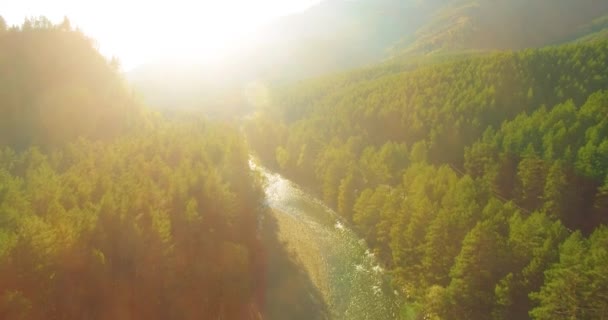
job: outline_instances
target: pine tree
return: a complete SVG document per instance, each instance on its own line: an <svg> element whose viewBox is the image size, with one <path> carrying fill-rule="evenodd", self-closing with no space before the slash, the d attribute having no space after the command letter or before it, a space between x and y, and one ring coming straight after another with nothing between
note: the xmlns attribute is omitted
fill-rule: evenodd
<svg viewBox="0 0 608 320"><path fill-rule="evenodd" d="M539 302L539 306L531 311L530 315L535 319L541 320L546 319L585 319L585 308L584 304L586 287L589 285L589 281L584 263L585 257L587 250L587 244L580 232L574 232L560 247L560 257L559 263L552 266L549 270L545 272L545 283L539 292L531 294L532 298Z"/></svg>
<svg viewBox="0 0 608 320"><path fill-rule="evenodd" d="M551 167L548 172L543 195L543 209L545 212L558 218L563 218L568 210L567 201L568 183L567 178L562 165L560 161L556 161Z"/></svg>
<svg viewBox="0 0 608 320"><path fill-rule="evenodd" d="M494 289L499 280L505 275L505 241L498 231L500 226L490 221L479 222L468 234L463 241L461 251L457 258L454 266L450 272L451 281L447 289L450 299L450 306L444 315L445 319L483 319L488 317L492 312L494 304Z"/></svg>
<svg viewBox="0 0 608 320"><path fill-rule="evenodd" d="M519 185L519 192L518 200L521 204L521 205L529 210L534 210L538 208L542 202L543 191L545 183L546 170L544 161L538 156L532 145L528 145L523 157L518 166L517 174Z"/></svg>

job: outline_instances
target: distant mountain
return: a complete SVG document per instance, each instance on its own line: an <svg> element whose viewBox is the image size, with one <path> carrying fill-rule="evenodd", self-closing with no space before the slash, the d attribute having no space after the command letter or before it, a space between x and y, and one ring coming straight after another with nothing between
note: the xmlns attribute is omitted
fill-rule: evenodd
<svg viewBox="0 0 608 320"><path fill-rule="evenodd" d="M439 1L391 0L326 0L302 12L284 17L255 32L256 43L248 44L241 52L231 57L232 61L221 68L186 68L191 72L200 73L197 78L213 78L210 74L222 73L222 82L241 82L245 80L262 79L277 81L298 79L356 67L381 60L387 56L387 50L406 34L412 33L420 27L435 10ZM144 74L150 75L153 73L167 75L167 66L149 65L136 68L132 73L137 79Z"/></svg>
<svg viewBox="0 0 608 320"><path fill-rule="evenodd" d="M275 80L297 79L355 67L378 61L386 57L388 53L387 49L404 36L412 33L424 24L438 6L439 1L367 0L328 0L299 14L285 17L260 32L261 36L267 39L262 45L254 49L252 57L258 66L257 70L262 77Z"/></svg>
<svg viewBox="0 0 608 320"><path fill-rule="evenodd" d="M516 49L536 47L565 42L572 38L594 32L593 21L608 14L608 1L600 0L455 0L450 1L433 13L431 19L413 35L405 35L394 49L400 54L424 54L443 51L468 50ZM602 25L604 20L600 19L597 24Z"/></svg>
<svg viewBox="0 0 608 320"><path fill-rule="evenodd" d="M388 49L406 34L412 33L421 26L442 1L361 0L357 1L327 0L302 12L281 18L257 33L257 42L247 46L222 66L201 65L176 68L170 64L159 63L140 66L126 76L143 95L148 104L162 109L175 108L195 108L200 105L218 105L208 101L223 100L216 92L228 90L230 95L246 102L244 86L253 82L274 83L287 82L353 68L380 61L388 56Z"/></svg>
<svg viewBox="0 0 608 320"><path fill-rule="evenodd" d="M293 80L360 66L376 62L391 56L409 56L442 52L499 50L538 47L566 42L595 33L608 26L608 1L602 0L327 0L304 12L281 19L260 33L268 40L262 45L254 49L249 62L255 61L254 75L271 80Z"/></svg>
<svg viewBox="0 0 608 320"><path fill-rule="evenodd" d="M195 107L202 104L209 106L210 95L222 105L226 106L225 99L217 97L217 91L228 91L230 95L246 102L246 97L240 96L246 84L256 82L275 84L289 82L369 65L385 60L407 61L420 56L538 47L574 41L589 41L608 36L608 1L604 0L326 0L302 12L281 18L258 32L258 42L246 46L222 65L181 68L159 65L142 66L130 73L129 78L152 105L164 107Z"/></svg>
<svg viewBox="0 0 608 320"><path fill-rule="evenodd" d="M600 40L604 39L608 39L608 14L593 20L588 24L583 26L577 30L575 42L586 42Z"/></svg>

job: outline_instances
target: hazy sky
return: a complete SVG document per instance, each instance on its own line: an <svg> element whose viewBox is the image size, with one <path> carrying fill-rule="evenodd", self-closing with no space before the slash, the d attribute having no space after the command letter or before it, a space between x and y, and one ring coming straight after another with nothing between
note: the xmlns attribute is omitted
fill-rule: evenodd
<svg viewBox="0 0 608 320"><path fill-rule="evenodd" d="M100 50L106 55L119 57L125 69L129 69L139 64L156 60L171 59L177 62L203 58L212 60L220 58L231 48L248 37L254 30L280 16L299 11L318 3L319 0L205 0L198 1L178 0L166 1L146 0L8 0L11 4L1 9L0 13L10 25L22 23L25 17L45 15L54 22L60 22L64 16L68 16L74 26L78 26L88 35L97 40Z"/></svg>

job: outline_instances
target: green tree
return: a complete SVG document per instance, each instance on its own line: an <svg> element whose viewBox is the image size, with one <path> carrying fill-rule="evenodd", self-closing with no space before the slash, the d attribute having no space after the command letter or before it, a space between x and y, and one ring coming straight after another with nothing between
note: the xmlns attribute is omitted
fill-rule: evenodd
<svg viewBox="0 0 608 320"><path fill-rule="evenodd" d="M508 257L507 267L511 272L499 282L495 289L496 305L493 315L495 319L522 319L528 317L528 312L534 304L528 297L529 293L539 290L543 282L543 272L558 259L558 245L567 235L566 229L558 222L552 221L549 216L535 211L529 216L525 217L518 213L514 214L509 220Z"/></svg>
<svg viewBox="0 0 608 320"><path fill-rule="evenodd" d="M519 185L519 200L524 207L533 210L537 209L542 202L542 198L545 184L546 170L544 161L538 156L533 147L529 145L523 157L518 166L517 174Z"/></svg>
<svg viewBox="0 0 608 320"><path fill-rule="evenodd" d="M601 319L608 316L608 295L606 290L608 286L608 278L606 274L608 258L608 227L599 227L587 240L578 232L573 234L560 246L559 263L553 265L545 274L545 282L540 291L530 295L539 302L539 306L529 313L536 319Z"/></svg>
<svg viewBox="0 0 608 320"><path fill-rule="evenodd" d="M465 176L452 186L452 188L442 200L442 207L430 226L425 236L424 253L422 264L424 272L424 276L429 284L438 284L446 287L449 283L449 272L454 263L454 261L460 250L460 246L465 236L471 229L479 219L481 214L481 209L478 202L479 192L475 182L469 176Z"/></svg>
<svg viewBox="0 0 608 320"><path fill-rule="evenodd" d="M543 196L543 210L549 214L553 215L556 217L561 218L565 216L568 209L567 203L568 185L567 177L564 171L564 168L561 162L557 161L551 166L547 175Z"/></svg>
<svg viewBox="0 0 608 320"><path fill-rule="evenodd" d="M428 149L427 145L425 141L419 141L412 146L412 149L410 157L411 161L415 163L424 162L428 161L427 160L428 154Z"/></svg>
<svg viewBox="0 0 608 320"><path fill-rule="evenodd" d="M375 190L369 189L364 190L356 201L354 207L353 221L357 227L371 244L373 247L377 241L377 232L376 228L381 216L381 212L390 193L390 188L384 185L379 187Z"/></svg>
<svg viewBox="0 0 608 320"><path fill-rule="evenodd" d="M450 273L451 281L447 289L450 301L450 305L443 316L447 319L479 319L488 318L494 308L494 289L499 280L505 275L505 240L499 233L499 227L495 222L485 221L477 224L466 236L462 244L462 249L456 260L455 264Z"/></svg>

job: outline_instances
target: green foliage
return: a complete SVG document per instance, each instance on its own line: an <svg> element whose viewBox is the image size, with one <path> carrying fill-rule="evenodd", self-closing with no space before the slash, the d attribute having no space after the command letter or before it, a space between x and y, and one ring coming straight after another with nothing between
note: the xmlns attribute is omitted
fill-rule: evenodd
<svg viewBox="0 0 608 320"><path fill-rule="evenodd" d="M235 318L253 302L255 284L252 271L255 264L257 240L256 217L262 191L247 165L248 153L235 130L221 126L179 123L157 126L155 130L121 138L112 143L95 143L83 140L54 151L48 156L32 149L18 155L12 169L3 165L2 205L0 211L0 286L8 297L0 314L11 314L17 306L7 301L28 301L32 318L54 315L67 318L81 318L92 312L125 312L126 294L135 307L130 313L153 318L203 316ZM100 306L98 311L91 309L87 303L91 298ZM197 298L198 304L186 308L183 302ZM69 305L62 305L60 301L69 301Z"/></svg>
<svg viewBox="0 0 608 320"><path fill-rule="evenodd" d="M608 106L606 50L608 41L508 53L474 55L398 71L382 66L355 73L304 82L275 90L269 109L245 126L265 130L251 130L250 143L262 159L267 149L280 160L282 173L306 186L353 223L355 229L390 270L395 287L412 303L404 313L417 309L419 319L526 319L532 315L539 318L566 304L558 300L560 290L548 285L560 276L552 276L555 265L564 254L559 248L571 229L579 229L588 235L608 220L607 163ZM592 301L596 311L603 306L604 290L586 292L590 300L573 300L570 304ZM543 299L529 293L539 291L549 298ZM603 277L596 277L594 281L603 289ZM270 136L279 129L284 134L279 138ZM591 318L587 314L575 313L576 317ZM264 137L268 143L257 149ZM596 258L603 256L598 248Z"/></svg>
<svg viewBox="0 0 608 320"><path fill-rule="evenodd" d="M78 31L72 30L67 22L55 26L47 19L42 17L25 21L21 28L14 28L6 32L0 31L0 99L0 144L22 150L32 145L38 145L44 147L60 146L79 137L106 140L111 139L127 132L140 124L142 109L133 98L118 74L108 61L95 49L93 41Z"/></svg>
<svg viewBox="0 0 608 320"><path fill-rule="evenodd" d="M566 236L566 230L559 221L554 221L545 214L537 212L525 217L518 213L509 218L509 234L507 243L510 260L504 264L509 270L513 270L496 285L495 292L496 305L492 315L498 319L519 319L527 317L527 313L534 304L527 298L527 293L538 290L543 282L543 272L549 267L550 263L557 260L557 245L562 242Z"/></svg>
<svg viewBox="0 0 608 320"><path fill-rule="evenodd" d="M447 319L480 319L491 313L494 302L493 293L495 284L506 272L505 264L506 260L504 236L500 234L500 226L494 221L485 221L478 224L469 232L463 241L461 250L450 273L451 281L446 291L452 306L447 313L442 316Z"/></svg>
<svg viewBox="0 0 608 320"><path fill-rule="evenodd" d="M510 121L504 122L498 131L487 134L466 151L466 166L472 175L490 177L496 191L505 196L513 193L518 204L529 210L543 209L547 212L561 219L568 227L591 231L598 223L608 223L608 217L603 213L607 207L601 201L600 187L608 171L608 122L604 116L608 111L608 92L600 91L591 95L579 109L570 101L556 106L550 110L542 108L528 115L523 114ZM500 159L512 159L517 165L516 169L514 164ZM502 176L495 176L496 165Z"/></svg>
<svg viewBox="0 0 608 320"><path fill-rule="evenodd" d="M545 272L546 281L540 291L531 295L535 299L539 301L539 306L531 311L530 315L535 319L602 319L608 315L608 278L605 273L608 265L608 231L607 227L601 227L594 232L589 239L584 239L579 232L572 234L560 247L559 254L559 261Z"/></svg>
<svg viewBox="0 0 608 320"><path fill-rule="evenodd" d="M297 163L305 147L306 157L317 157L322 147L339 139L337 144L345 144L349 138L360 137L363 148L369 144L378 147L389 141L405 144L412 147L422 140L426 141L428 162L443 162L462 164L462 150L476 140L489 127L498 128L504 120L512 119L523 111L530 112L542 105L555 105L563 101L565 97L557 97L556 92L562 92L576 104L582 104L592 92L605 88L608 79L604 75L608 70L605 57L608 41L585 45L573 45L512 53L500 53L428 65L412 70L375 76L368 80L355 79L352 83L339 79L333 82L328 80L307 81L286 89L280 89L273 96L273 102L268 111L273 121L290 125L289 134L280 136L285 142L277 141L273 148L282 145ZM527 94L530 89L534 91L533 98L529 99ZM270 146L275 138L265 140ZM292 174L297 170L289 169Z"/></svg>
<svg viewBox="0 0 608 320"><path fill-rule="evenodd" d="M260 293L263 251L257 228L257 218L262 209L263 197L260 182L248 165L249 153L243 138L236 127L193 119L169 121L148 112L133 100L114 67L95 50L90 40L71 28L67 18L61 25L53 25L45 18L28 20L20 27L7 31L0 25L0 176L0 319L259 319L263 298Z"/></svg>

